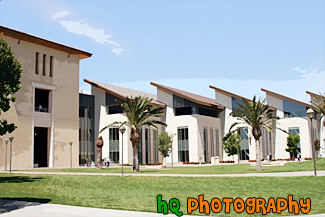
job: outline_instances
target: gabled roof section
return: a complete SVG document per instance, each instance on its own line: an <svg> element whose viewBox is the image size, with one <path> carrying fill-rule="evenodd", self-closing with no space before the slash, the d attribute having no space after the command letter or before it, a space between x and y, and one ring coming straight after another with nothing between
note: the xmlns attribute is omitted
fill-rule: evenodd
<svg viewBox="0 0 325 217"><path fill-rule="evenodd" d="M202 96L191 93L177 89L169 87L151 82L149 83L154 86L155 86L159 89L160 89L169 93L171 93L183 98L187 99L196 103L200 105L215 107L220 109L224 109L226 107L222 105L217 103L216 104L216 100Z"/></svg>
<svg viewBox="0 0 325 217"><path fill-rule="evenodd" d="M239 98L240 99L242 98L247 100L247 101L251 102L252 100L249 99L238 95L224 90L213 86L211 85L209 85L209 87L220 93L227 95L231 97Z"/></svg>
<svg viewBox="0 0 325 217"><path fill-rule="evenodd" d="M128 97L144 96L145 97L152 98L153 100L151 104L153 104L158 105L162 107L166 107L167 106L163 103L158 101L156 95L135 90L121 87L113 85L95 81L91 81L87 79L84 79L84 81L90 84L107 92L119 98L125 100L127 96Z"/></svg>
<svg viewBox="0 0 325 217"><path fill-rule="evenodd" d="M307 91L305 92L311 96L322 96L318 94L317 94Z"/></svg>
<svg viewBox="0 0 325 217"><path fill-rule="evenodd" d="M260 89L268 94L284 99L291 101L296 103L307 107L311 107L311 105L297 100L293 99L283 95L278 94L268 90L262 88Z"/></svg>
<svg viewBox="0 0 325 217"><path fill-rule="evenodd" d="M4 34L5 36L9 36L17 39L20 41L25 41L41 45L47 47L66 52L69 54L73 54L78 55L80 59L82 59L87 58L92 56L92 54L87 52L61 44L51 41L35 36L22 32L15 30L2 26L0 26L0 33Z"/></svg>

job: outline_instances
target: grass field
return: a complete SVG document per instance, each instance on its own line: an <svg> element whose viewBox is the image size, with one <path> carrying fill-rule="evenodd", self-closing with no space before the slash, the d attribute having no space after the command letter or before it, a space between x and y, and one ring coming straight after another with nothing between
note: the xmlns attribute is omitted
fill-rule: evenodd
<svg viewBox="0 0 325 217"><path fill-rule="evenodd" d="M298 177L280 178L256 177L234 178L202 178L160 177L127 177L95 176L73 176L51 175L32 175L0 174L0 198L14 198L22 200L41 201L48 201L49 203L114 209L157 212L156 203L156 196L160 193L165 201L171 198L178 198L181 203L181 210L186 215L186 197L193 197L197 198L199 194L204 194L205 199L210 201L214 197L222 198L227 197L235 198L238 197L245 199L249 197L262 197L266 198L273 197L286 197L293 193L294 199L311 197L312 204L310 214L314 213L325 213L325 190L324 185L325 181L325 177ZM245 213L236 214L233 210L227 216L251 216ZM226 216L223 212L216 214L212 213L211 215ZM279 214L268 214L268 216L279 216ZM290 215L285 212L281 215ZM194 214L198 215L198 211Z"/></svg>
<svg viewBox="0 0 325 217"><path fill-rule="evenodd" d="M232 165L208 166L194 167L187 166L185 167L168 167L165 169L141 169L140 173L146 173L169 174L227 174L250 173L256 173L255 167L248 164L236 164ZM263 166L263 170L261 172L265 173L274 172L282 172L305 171L313 171L313 161L309 160L304 162L294 162L288 163L283 166ZM74 172L97 173L120 173L122 168L103 168L102 170L98 170L95 168L77 168L75 169L41 169L41 171L64 172ZM317 166L317 170L325 170L325 158L318 158L316 162ZM124 173L131 173L132 169L129 167L124 169ZM34 170L26 170L29 171L36 171Z"/></svg>

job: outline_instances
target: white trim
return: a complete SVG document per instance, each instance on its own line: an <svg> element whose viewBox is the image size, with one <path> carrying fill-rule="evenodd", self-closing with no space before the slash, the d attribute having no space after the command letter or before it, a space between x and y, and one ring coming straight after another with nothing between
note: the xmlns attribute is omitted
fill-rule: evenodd
<svg viewBox="0 0 325 217"><path fill-rule="evenodd" d="M51 96L52 94L52 101L51 99L52 103L51 110L52 118L51 131L50 146L49 163L49 167L54 167L54 103L55 89L50 92L52 92Z"/></svg>
<svg viewBox="0 0 325 217"><path fill-rule="evenodd" d="M31 158L32 163L31 161L32 168L34 168L34 124L35 126L34 122L35 110L34 106L35 102L35 88L36 87L32 86L33 97L32 112L32 139L31 137L32 143L32 160Z"/></svg>
<svg viewBox="0 0 325 217"><path fill-rule="evenodd" d="M39 84L39 83L32 82L32 86L37 88L51 90L56 90L56 86L47 85L43 84Z"/></svg>

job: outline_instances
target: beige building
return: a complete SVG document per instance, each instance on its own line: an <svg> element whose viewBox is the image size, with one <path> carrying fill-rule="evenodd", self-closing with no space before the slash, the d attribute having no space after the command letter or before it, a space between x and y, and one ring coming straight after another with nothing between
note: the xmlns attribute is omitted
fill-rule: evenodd
<svg viewBox="0 0 325 217"><path fill-rule="evenodd" d="M4 39L12 49L15 56L21 64L23 69L23 73L21 79L22 88L15 94L16 98L16 102L12 103L9 111L1 114L1 119L5 119L16 124L17 128L12 134L14 137L12 149L13 156L12 165L13 169L23 168L44 167L69 167L71 162L73 166L78 166L79 144L79 118L78 114L79 108L79 60L90 57L90 53L50 41L8 28L0 26L0 37ZM7 134L0 138L0 168L4 169L5 161L5 154L6 146L4 140L10 136ZM9 158L9 145L8 143L7 157ZM9 166L8 159L7 161L7 169Z"/></svg>

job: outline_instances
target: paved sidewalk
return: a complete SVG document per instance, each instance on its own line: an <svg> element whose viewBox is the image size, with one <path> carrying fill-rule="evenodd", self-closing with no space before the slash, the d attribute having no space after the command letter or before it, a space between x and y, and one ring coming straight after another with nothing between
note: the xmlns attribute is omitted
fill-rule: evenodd
<svg viewBox="0 0 325 217"><path fill-rule="evenodd" d="M49 204L44 204L32 202L20 201L10 200L6 200L0 199L0 213L1 217L91 217L153 217L165 217L163 216L172 217L177 217L173 214L166 215L155 213L130 211L107 209L80 207L63 205ZM324 217L325 214L317 214L315 215L302 215L309 217ZM191 217L199 217L192 215L184 215ZM230 215L225 214L225 216L229 217Z"/></svg>
<svg viewBox="0 0 325 217"><path fill-rule="evenodd" d="M160 174L138 173L124 173L124 176L136 176L159 177L289 177L310 176L314 176L314 172L312 171L300 171L296 172L288 172L266 173L257 173L235 174ZM40 174L61 175L80 175L103 176L121 176L121 173L83 173L53 172L44 172L40 171L34 172L28 171L12 171L12 173L17 174ZM325 171L317 171L317 176L325 176ZM0 173L10 173L7 171L0 171Z"/></svg>

